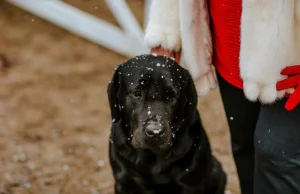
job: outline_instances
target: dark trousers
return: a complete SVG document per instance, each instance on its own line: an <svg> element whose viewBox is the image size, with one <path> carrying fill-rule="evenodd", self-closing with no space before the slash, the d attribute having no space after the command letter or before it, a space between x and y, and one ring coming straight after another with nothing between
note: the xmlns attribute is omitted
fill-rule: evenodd
<svg viewBox="0 0 300 194"><path fill-rule="evenodd" d="M233 155L236 165L241 186L242 194L300 194L300 105L292 111L285 111L284 106L286 100L282 100L270 105L262 105L259 103L254 103L247 100L244 95L243 91L231 85L218 75L219 86L230 130Z"/></svg>

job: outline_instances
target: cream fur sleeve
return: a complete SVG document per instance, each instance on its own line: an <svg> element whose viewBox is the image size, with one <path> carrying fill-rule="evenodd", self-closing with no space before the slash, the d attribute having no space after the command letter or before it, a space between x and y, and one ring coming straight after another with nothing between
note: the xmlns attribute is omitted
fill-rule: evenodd
<svg viewBox="0 0 300 194"><path fill-rule="evenodd" d="M203 96L207 94L210 90L216 88L217 84L212 67L212 40L210 28L209 14L206 0L179 0L180 24L182 40L182 64L185 64L186 68L189 69L194 80L198 95Z"/></svg>
<svg viewBox="0 0 300 194"><path fill-rule="evenodd" d="M297 62L297 55L296 50L297 43L295 23L295 15L300 13L295 13L295 4L297 0L262 0L248 1L244 0L242 5L243 7L243 13L241 23L241 39L240 62L240 70L241 76L244 82L244 92L247 98L252 101L260 100L263 103L272 103L278 98L283 97L285 91L279 92L276 91L276 83L284 78L280 73L282 69Z"/></svg>
<svg viewBox="0 0 300 194"><path fill-rule="evenodd" d="M153 48L158 46L162 46L165 49L178 51L181 47L180 25L179 16L179 5L178 0L152 0L149 19L144 39L146 44L149 48Z"/></svg>

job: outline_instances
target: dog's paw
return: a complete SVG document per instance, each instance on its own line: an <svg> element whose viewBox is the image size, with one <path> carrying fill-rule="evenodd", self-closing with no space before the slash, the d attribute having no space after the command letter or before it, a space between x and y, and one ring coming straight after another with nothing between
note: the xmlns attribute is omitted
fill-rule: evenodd
<svg viewBox="0 0 300 194"><path fill-rule="evenodd" d="M209 92L211 90L217 88L217 84L218 85L215 77L212 71L209 71L208 73L202 76L196 80L195 81L194 80L197 93L198 96L206 96Z"/></svg>
<svg viewBox="0 0 300 194"><path fill-rule="evenodd" d="M150 48L152 48L160 46L164 49L168 50L177 51L181 48L180 34L179 31L170 31L163 29L147 29L144 39L145 40L145 44Z"/></svg>
<svg viewBox="0 0 300 194"><path fill-rule="evenodd" d="M254 102L258 100L262 103L266 104L270 104L276 101L276 100L284 97L285 91L277 91L276 88L276 83L268 84L261 84L254 81L246 80L244 80L244 86L243 84L244 89L244 93L247 99Z"/></svg>

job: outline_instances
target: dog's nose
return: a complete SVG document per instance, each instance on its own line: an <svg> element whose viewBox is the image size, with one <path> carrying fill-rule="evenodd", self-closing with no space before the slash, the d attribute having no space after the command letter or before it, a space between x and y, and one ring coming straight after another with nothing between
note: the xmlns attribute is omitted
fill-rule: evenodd
<svg viewBox="0 0 300 194"><path fill-rule="evenodd" d="M156 123L149 123L146 127L145 132L148 137L155 137L160 136L164 134L164 131L160 125Z"/></svg>

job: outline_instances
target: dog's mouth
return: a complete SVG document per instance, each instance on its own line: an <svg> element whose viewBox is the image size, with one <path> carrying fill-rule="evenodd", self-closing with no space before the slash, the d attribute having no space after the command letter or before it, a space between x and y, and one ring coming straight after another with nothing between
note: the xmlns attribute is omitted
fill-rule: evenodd
<svg viewBox="0 0 300 194"><path fill-rule="evenodd" d="M172 137L172 133L168 131L161 132L160 130L151 132L148 131L148 134L142 130L136 130L131 136L131 143L134 148L138 150L149 150L153 152L153 153L160 154L168 152L171 148L173 144Z"/></svg>

